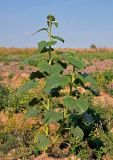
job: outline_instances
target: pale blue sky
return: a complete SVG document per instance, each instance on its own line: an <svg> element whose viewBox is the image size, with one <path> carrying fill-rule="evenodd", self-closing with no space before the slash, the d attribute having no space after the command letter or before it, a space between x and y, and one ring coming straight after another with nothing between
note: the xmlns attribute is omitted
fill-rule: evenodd
<svg viewBox="0 0 113 160"><path fill-rule="evenodd" d="M33 36L29 34L40 28L46 25L45 21L48 14L52 14L56 16L56 17L59 22L59 30L54 29L54 34L60 36L65 39L65 43L63 44L59 42L58 45L60 47L72 47L76 48L83 47L89 47L93 43L100 47L113 47L113 0L0 0L0 47L35 47L39 41L47 38L46 33L38 34Z"/></svg>

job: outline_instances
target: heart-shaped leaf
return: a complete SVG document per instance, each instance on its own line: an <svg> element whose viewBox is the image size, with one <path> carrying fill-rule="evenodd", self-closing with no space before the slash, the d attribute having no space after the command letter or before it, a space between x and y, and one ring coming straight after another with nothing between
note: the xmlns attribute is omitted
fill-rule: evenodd
<svg viewBox="0 0 113 160"><path fill-rule="evenodd" d="M38 43L38 51L40 52L47 46L47 42L46 41L42 41Z"/></svg>
<svg viewBox="0 0 113 160"><path fill-rule="evenodd" d="M38 133L35 137L35 143L36 143L39 150L45 150L51 143L50 139L45 135L40 133Z"/></svg>
<svg viewBox="0 0 113 160"><path fill-rule="evenodd" d="M89 105L87 101L86 100L82 98L78 99L74 99L74 98L70 96L66 96L63 98L63 102L66 107L71 111L74 111L75 110L77 115L80 115L84 113L85 111L86 113L86 109L87 110Z"/></svg>
<svg viewBox="0 0 113 160"><path fill-rule="evenodd" d="M90 90L95 96L99 96L99 92L98 87L96 81L91 77L92 76L86 73L80 73L82 72L78 73L77 77L81 82L82 84L83 82L83 85L85 88Z"/></svg>
<svg viewBox="0 0 113 160"><path fill-rule="evenodd" d="M84 136L84 133L80 127L76 126L75 128L73 127L71 127L71 132L75 138L79 138L80 141L82 141Z"/></svg>
<svg viewBox="0 0 113 160"><path fill-rule="evenodd" d="M56 112L53 110L48 110L50 111L46 111L44 114L44 122L47 124L54 123L52 122L57 122L62 119L63 119L63 114L58 112Z"/></svg>
<svg viewBox="0 0 113 160"><path fill-rule="evenodd" d="M31 107L33 108L29 108L25 114L25 118L28 119L28 118L37 117L38 115L41 111L41 109L39 109L36 107Z"/></svg>
<svg viewBox="0 0 113 160"><path fill-rule="evenodd" d="M47 93L51 93L51 90L55 88L61 87L61 88L67 85L71 80L72 79L68 76L61 76L57 75L53 75L49 77L46 81L45 87L44 88L44 92Z"/></svg>
<svg viewBox="0 0 113 160"><path fill-rule="evenodd" d="M49 47L56 44L58 42L56 41L50 41L48 42L47 43L48 48Z"/></svg>
<svg viewBox="0 0 113 160"><path fill-rule="evenodd" d="M49 75L58 74L62 71L63 71L63 67L59 64L51 65L49 65L47 61L42 61L41 64L40 62L38 66L42 72L47 72Z"/></svg>
<svg viewBox="0 0 113 160"><path fill-rule="evenodd" d="M62 56L65 61L75 66L76 68L80 69L84 69L85 67L85 66L84 62L77 57L77 56L70 53L64 53Z"/></svg>

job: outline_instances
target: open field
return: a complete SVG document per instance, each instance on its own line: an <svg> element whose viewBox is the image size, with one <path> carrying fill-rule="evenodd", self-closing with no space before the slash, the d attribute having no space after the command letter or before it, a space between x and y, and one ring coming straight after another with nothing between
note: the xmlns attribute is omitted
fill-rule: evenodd
<svg viewBox="0 0 113 160"><path fill-rule="evenodd" d="M91 90L87 90L84 86L77 86L77 94L78 94L86 98L90 105L88 109L82 115L77 115L77 117L71 117L68 125L73 123L79 125L84 132L83 138L82 140L78 139L74 135L67 140L68 136L70 136L67 131L68 129L62 131L63 137L64 138L58 137L58 142L51 147L47 150L47 154L44 154L37 146L35 142L34 138L39 131L42 133L45 126L44 125L42 120L41 113L37 116L31 111L31 116L27 114L28 118L26 120L25 116L29 109L35 107L39 107L43 105L41 103L30 105L33 98L38 97L38 99L47 98L44 94L42 90L45 84L44 79L39 79L39 85L37 88L33 89L27 93L17 94L17 89L28 81L31 73L37 71L38 64L40 63L43 54L39 54L36 48L27 48L23 49L19 48L0 48L0 156L1 154L0 160L43 160L91 160L113 160L113 49L102 48L98 49L55 49L55 53L53 53L55 63L63 52L72 52L75 57L77 56L80 60L83 60L86 66L84 69L79 70L79 72L84 72L89 74L93 77L96 82L99 94L95 96L92 94ZM68 94L69 88L66 86L57 99L55 94L53 99L54 103L54 107L57 113L59 109L62 113L62 109L61 102L63 97ZM57 136L53 133L57 133L59 129L59 124L56 120L55 122L49 125L49 131L52 136L51 138L55 139ZM72 69L70 65L64 69L63 74L67 74L71 72ZM44 61L48 58L46 52L43 55ZM50 106L53 104L50 102ZM69 147L71 143L72 147ZM65 139L65 144L63 143ZM80 133L82 134L82 130Z"/></svg>
<svg viewBox="0 0 113 160"><path fill-rule="evenodd" d="M26 0L14 1L7 1L0 1L0 17L1 21L0 28L0 160L113 160L113 23L112 19L113 15L113 1L93 1L89 0L85 1L67 0L57 1L59 0L31 1L28 4Z"/></svg>

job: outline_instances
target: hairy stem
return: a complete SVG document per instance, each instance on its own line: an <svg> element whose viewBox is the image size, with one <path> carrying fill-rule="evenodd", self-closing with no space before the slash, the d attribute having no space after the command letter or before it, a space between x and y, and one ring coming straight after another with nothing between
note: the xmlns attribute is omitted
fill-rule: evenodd
<svg viewBox="0 0 113 160"><path fill-rule="evenodd" d="M70 97L72 94L72 89L74 84L75 78L75 73L74 75L75 70L75 66L73 66L73 69L71 78L70 89Z"/></svg>
<svg viewBox="0 0 113 160"><path fill-rule="evenodd" d="M49 35L48 33L49 37L50 42L52 39L52 22L50 20L49 25ZM48 54L49 52L49 65L51 65L52 58L50 57L52 57L51 52L51 45L49 48Z"/></svg>
<svg viewBox="0 0 113 160"><path fill-rule="evenodd" d="M64 110L64 118L68 117L67 116L67 107L65 107Z"/></svg>
<svg viewBox="0 0 113 160"><path fill-rule="evenodd" d="M47 110L51 109L50 108L50 99L48 97L47 102Z"/></svg>
<svg viewBox="0 0 113 160"><path fill-rule="evenodd" d="M49 128L47 123L45 127L47 128L45 128L46 136L50 135L49 134Z"/></svg>

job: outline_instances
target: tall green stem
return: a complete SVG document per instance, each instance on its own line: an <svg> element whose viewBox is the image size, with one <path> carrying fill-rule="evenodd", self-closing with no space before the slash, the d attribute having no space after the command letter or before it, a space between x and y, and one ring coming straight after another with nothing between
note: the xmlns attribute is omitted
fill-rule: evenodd
<svg viewBox="0 0 113 160"><path fill-rule="evenodd" d="M75 70L75 66L73 66L73 69L71 78L70 91L70 97L72 94L72 89L74 84L75 78L75 72L74 74Z"/></svg>
<svg viewBox="0 0 113 160"><path fill-rule="evenodd" d="M47 102L47 110L51 109L50 108L50 99L48 97Z"/></svg>
<svg viewBox="0 0 113 160"><path fill-rule="evenodd" d="M47 128L45 128L46 136L50 135L49 134L49 128L47 123L45 127Z"/></svg>
<svg viewBox="0 0 113 160"><path fill-rule="evenodd" d="M47 123L45 127L46 136L50 135L49 134L49 127ZM47 103L47 110L51 109L50 108L50 100L48 96Z"/></svg>
<svg viewBox="0 0 113 160"><path fill-rule="evenodd" d="M49 25L49 39L51 42L52 38L52 22L50 20ZM49 48L49 53L48 51L49 55L49 65L51 65L51 58L52 60L51 55L51 45Z"/></svg>
<svg viewBox="0 0 113 160"><path fill-rule="evenodd" d="M64 110L64 118L68 117L67 116L67 107L65 107Z"/></svg>

